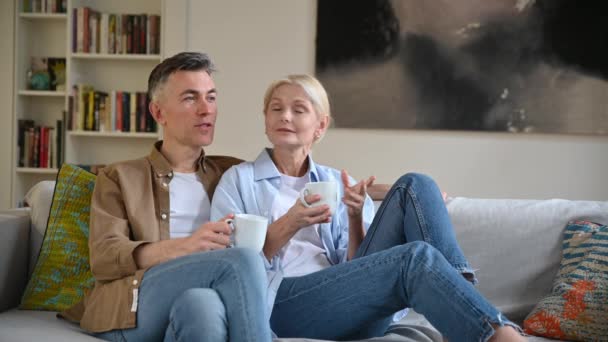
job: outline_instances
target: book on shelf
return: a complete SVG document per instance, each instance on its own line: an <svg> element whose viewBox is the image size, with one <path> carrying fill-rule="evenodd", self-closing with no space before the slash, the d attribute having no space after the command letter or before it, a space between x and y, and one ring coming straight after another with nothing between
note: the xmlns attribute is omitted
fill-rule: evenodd
<svg viewBox="0 0 608 342"><path fill-rule="evenodd" d="M96 90L91 86L82 84L73 86L68 102L68 112L66 121L68 130L75 131L118 132L157 132L157 126L149 111L149 101L146 92L132 92L117 90L112 90L108 92Z"/></svg>
<svg viewBox="0 0 608 342"><path fill-rule="evenodd" d="M18 152L18 167L43 168L57 168L63 161L63 137L62 130L63 125L62 120L57 120L57 127L36 125L34 121L29 119L18 119L18 142L17 146Z"/></svg>
<svg viewBox="0 0 608 342"><path fill-rule="evenodd" d="M67 0L23 0L23 12L28 13L66 13L67 7Z"/></svg>
<svg viewBox="0 0 608 342"><path fill-rule="evenodd" d="M27 72L27 88L31 90L65 91L66 73L66 59L62 57L44 57L32 56L30 59L30 67Z"/></svg>
<svg viewBox="0 0 608 342"><path fill-rule="evenodd" d="M100 12L88 7L73 8L72 17L72 38L72 51L78 53L128 54L160 54L160 16L150 14L119 14Z"/></svg>

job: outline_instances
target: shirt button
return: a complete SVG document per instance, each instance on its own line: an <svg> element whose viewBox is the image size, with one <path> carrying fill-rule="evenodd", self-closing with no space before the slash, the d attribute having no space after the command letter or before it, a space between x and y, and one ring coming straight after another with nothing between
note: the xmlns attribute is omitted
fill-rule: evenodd
<svg viewBox="0 0 608 342"><path fill-rule="evenodd" d="M162 213L161 216L162 219L165 220L167 219L167 214L166 213Z"/></svg>
<svg viewBox="0 0 608 342"><path fill-rule="evenodd" d="M173 177L173 172L169 172L168 175L168 177Z"/></svg>
<svg viewBox="0 0 608 342"><path fill-rule="evenodd" d="M162 174L161 173L157 173L157 177L162 177Z"/></svg>
<svg viewBox="0 0 608 342"><path fill-rule="evenodd" d="M168 185L168 183L167 182L163 182L162 185L163 187L167 187Z"/></svg>
<svg viewBox="0 0 608 342"><path fill-rule="evenodd" d="M133 280L133 285L137 285L138 284L138 280L136 279Z"/></svg>

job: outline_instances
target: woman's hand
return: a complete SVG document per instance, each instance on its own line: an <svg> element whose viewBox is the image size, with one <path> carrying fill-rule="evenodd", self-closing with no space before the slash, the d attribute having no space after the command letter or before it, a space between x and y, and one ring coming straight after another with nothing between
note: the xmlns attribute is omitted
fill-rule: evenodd
<svg viewBox="0 0 608 342"><path fill-rule="evenodd" d="M294 205L288 211L288 212L269 225L265 243L263 248L263 252L268 260L271 260L273 256L277 254L290 239L301 229L314 224L330 222L331 216L330 210L328 205L321 205L313 207L308 207L301 203L299 198ZM311 204L319 201L321 197L318 195L310 195L305 197L306 202Z"/></svg>
<svg viewBox="0 0 608 342"><path fill-rule="evenodd" d="M316 224L330 222L331 216L329 205L323 205L311 207L306 206L298 199L285 215L289 225L297 231L301 228ZM309 205L317 202L321 199L321 195L309 195L304 198Z"/></svg>
<svg viewBox="0 0 608 342"><path fill-rule="evenodd" d="M342 170L341 177L344 189L344 196L342 200L345 205L347 205L349 218L361 218L363 207L364 205L367 188L373 184L376 178L375 176L371 176L366 180L362 180L352 186L349 186L349 178L348 174L346 170Z"/></svg>

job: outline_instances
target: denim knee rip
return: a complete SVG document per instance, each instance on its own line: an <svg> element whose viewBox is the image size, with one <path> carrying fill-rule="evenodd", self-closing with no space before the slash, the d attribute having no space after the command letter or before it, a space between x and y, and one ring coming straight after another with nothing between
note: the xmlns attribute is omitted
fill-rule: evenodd
<svg viewBox="0 0 608 342"><path fill-rule="evenodd" d="M494 327L491 325L493 324L499 327L510 326L514 328L521 336L526 336L521 328L516 324L507 319L503 314L499 312L495 318L486 317L484 320L484 325L486 325L486 329L480 337L479 341L487 341L494 335L495 331Z"/></svg>
<svg viewBox="0 0 608 342"><path fill-rule="evenodd" d="M468 281L473 285L477 285L479 282L475 274L476 270L472 268L467 264L458 264L452 266Z"/></svg>

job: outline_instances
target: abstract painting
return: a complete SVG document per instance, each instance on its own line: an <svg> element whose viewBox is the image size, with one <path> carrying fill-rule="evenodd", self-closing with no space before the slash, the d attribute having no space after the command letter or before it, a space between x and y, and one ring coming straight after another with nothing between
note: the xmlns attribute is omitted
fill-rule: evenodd
<svg viewBox="0 0 608 342"><path fill-rule="evenodd" d="M422 129L490 131L521 133L560 133L608 135L608 1L536 0L317 0L316 74L329 92L335 126L341 128Z"/></svg>

